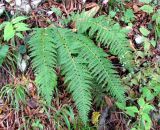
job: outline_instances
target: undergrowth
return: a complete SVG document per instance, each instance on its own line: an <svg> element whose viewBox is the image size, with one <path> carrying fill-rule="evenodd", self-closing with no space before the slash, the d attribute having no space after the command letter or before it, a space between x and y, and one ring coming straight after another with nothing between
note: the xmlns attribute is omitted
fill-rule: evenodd
<svg viewBox="0 0 160 130"><path fill-rule="evenodd" d="M97 86L101 86L107 90L109 94L120 102L125 103L125 90L122 85L121 81L110 60L107 59L107 54L102 49L97 47L92 39L95 38L97 43L100 42L104 46L109 47L111 53L118 56L122 64L124 64L127 68L131 68L131 59L126 58L131 52L129 48L127 43L126 34L125 30L121 29L119 25L110 20L103 16L95 18L90 17L84 13L73 15L73 21L75 20L77 30L78 31L74 32L69 29L56 27L43 29L39 28L34 31L29 42L30 48L30 55L33 59L32 60L32 64L35 71L36 79L36 84L37 82L39 92L50 105L54 89L56 86L57 78L55 68L60 67L62 75L65 77L64 83L68 85L67 89L72 95L73 100L74 100L78 110L81 118L85 124L88 120L88 114L90 110L92 97L91 96L93 80L96 80ZM117 37L113 36L117 35Z"/></svg>
<svg viewBox="0 0 160 130"><path fill-rule="evenodd" d="M11 76L6 79L7 83L2 83L0 97L0 114L10 112L14 118L21 117L14 126L14 128L24 129L33 128L43 129L52 127L59 130L66 128L69 129L95 129L99 127L99 121L106 122L102 120L104 113L94 112L94 109L101 109L107 106L107 109L121 110L122 118L129 120L126 124L126 130L129 126L133 130L140 129L149 130L152 126L152 120L150 116L151 112L155 111L158 105L160 91L159 86L159 63L155 62L152 65L150 59L155 60L154 55L157 59L157 53L154 49L158 44L160 36L160 25L159 10L154 10L155 4L150 1L140 1L145 4L140 8L148 17L153 20L149 23L151 27L140 27L139 32L142 36L138 43L135 38L134 42L128 40L128 33L135 32L129 28L133 27L132 23L136 22L136 16L132 9L125 9L126 4L119 0L114 1L112 0L108 2L109 10L108 16L104 15L100 15L103 11L97 13L97 9L94 8L88 11L77 12L73 12L64 17L62 12L57 8L51 8L59 22L50 22L49 26L45 28L41 27L32 28L26 21L31 18L24 16L18 16L4 22L0 25L1 34L3 34L3 38L1 38L0 51L0 71L4 70ZM4 125L13 124L10 120L3 119ZM90 115L92 111L92 127L90 124ZM149 33L154 33L154 40L152 35ZM119 66L117 68L114 59ZM117 17L120 17L118 22ZM116 6L113 5L117 2ZM79 116L76 116L78 112ZM29 116L24 116L26 114Z"/></svg>

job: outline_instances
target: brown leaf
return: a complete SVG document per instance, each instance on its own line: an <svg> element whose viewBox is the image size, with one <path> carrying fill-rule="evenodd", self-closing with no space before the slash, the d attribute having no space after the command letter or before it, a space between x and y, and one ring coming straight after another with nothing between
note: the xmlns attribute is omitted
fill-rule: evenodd
<svg viewBox="0 0 160 130"><path fill-rule="evenodd" d="M136 13L140 11L140 8L135 4L134 3L133 8L134 12Z"/></svg>
<svg viewBox="0 0 160 130"><path fill-rule="evenodd" d="M106 96L105 97L105 101L108 106L108 107L112 107L113 105L112 99L110 97Z"/></svg>

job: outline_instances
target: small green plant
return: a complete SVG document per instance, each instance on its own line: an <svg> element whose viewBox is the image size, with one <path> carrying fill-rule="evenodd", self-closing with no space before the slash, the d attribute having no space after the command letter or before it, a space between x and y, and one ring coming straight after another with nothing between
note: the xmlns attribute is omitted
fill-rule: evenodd
<svg viewBox="0 0 160 130"><path fill-rule="evenodd" d="M143 27L140 27L139 30L141 32L143 36L142 38L143 38L144 54L145 52L146 55L151 52L150 51L151 46L156 47L156 41L152 39L153 40L148 39L147 37L150 33L150 32L147 28Z"/></svg>
<svg viewBox="0 0 160 130"><path fill-rule="evenodd" d="M43 130L44 127L43 124L41 124L40 120L36 119L38 120L34 120L36 121L32 123L32 128L35 128L33 129L38 128L40 129L38 130Z"/></svg>
<svg viewBox="0 0 160 130"><path fill-rule="evenodd" d="M65 105L60 109L55 111L55 114L53 116L53 121L55 126L57 130L61 130L62 129L66 126L67 126L68 130L71 130L72 126L71 123L74 123L75 119L74 115L73 110L69 105Z"/></svg>
<svg viewBox="0 0 160 130"><path fill-rule="evenodd" d="M127 107L120 104L117 106L130 116L133 117L130 121L132 122L132 124L133 130L150 130L151 126L152 128L152 123L150 113L152 110L156 110L156 108L158 104L154 104L154 107L153 105L153 101L158 100L159 103L160 90L159 85L160 87L160 81L159 83L160 75L159 77L160 72L159 65L156 65L156 62L154 65L149 62L147 62L140 65L144 67L142 67L136 72L131 74L131 73L126 76L124 82L127 86L131 86L130 87L128 90L130 96L128 97L130 106L127 106ZM135 89L136 87L140 88L138 89L139 93L137 93ZM132 100L136 98L139 98L136 100ZM135 104L139 103L136 106ZM136 59L137 61L138 63L138 59ZM134 106L132 103L134 102ZM134 119L134 123L133 121L132 119Z"/></svg>
<svg viewBox="0 0 160 130"><path fill-rule="evenodd" d="M135 14L134 16L133 10L129 9L128 9L124 12L124 16L120 19L126 23L131 23L135 18Z"/></svg>
<svg viewBox="0 0 160 130"><path fill-rule="evenodd" d="M8 43L6 44L8 45L0 45L0 67L5 59L5 68L7 65L7 69L13 68L11 69L16 70L17 66L16 68L17 63L19 67L20 66L17 61L18 61L18 57L20 54L24 54L26 51L25 45L20 45L20 41L18 40L23 39L24 41L23 32L30 30L29 25L23 22L23 21L29 18L25 16L19 16L15 18L14 18L10 21L6 21L1 24L0 27L0 31L4 32L3 33L3 41ZM19 37L20 39L16 38Z"/></svg>
<svg viewBox="0 0 160 130"><path fill-rule="evenodd" d="M143 5L140 9L145 12L149 14L153 13L154 11L154 7L153 7L149 5Z"/></svg>
<svg viewBox="0 0 160 130"><path fill-rule="evenodd" d="M30 29L26 23L22 22L23 21L29 18L25 16L19 16L13 19L9 22L9 21L4 22L0 25L0 29L1 31L4 27L3 36L5 41L9 41L11 39L15 36L17 36L22 39L24 38L21 32L25 31L30 30Z"/></svg>
<svg viewBox="0 0 160 130"><path fill-rule="evenodd" d="M142 97L137 100L138 104L138 108L137 106L127 106L127 107L122 105L122 104L117 103L117 106L121 109L128 115L132 117L136 118L136 123L135 121L133 128L132 126L132 130L150 130L151 126L152 126L152 122L150 117L150 113L153 109L154 111L154 107L150 104L145 101L143 97Z"/></svg>
<svg viewBox="0 0 160 130"><path fill-rule="evenodd" d="M21 105L20 105L21 103L25 104L26 102L26 97L27 91L24 86L20 85L5 85L7 86L3 86L2 90L1 88L0 98L7 102L11 102L10 103L12 106L14 108L18 111L19 110Z"/></svg>

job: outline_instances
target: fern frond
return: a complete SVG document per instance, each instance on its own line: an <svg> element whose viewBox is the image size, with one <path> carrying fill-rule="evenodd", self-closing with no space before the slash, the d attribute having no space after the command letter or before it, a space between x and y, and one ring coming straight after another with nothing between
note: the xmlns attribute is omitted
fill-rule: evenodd
<svg viewBox="0 0 160 130"><path fill-rule="evenodd" d="M119 57L121 62L129 69L132 68L131 59L132 59L131 54L131 52L129 48L129 43L127 42L126 35L126 30L120 28L119 24L115 24L113 21L108 18L107 20L105 16L102 16L94 18L91 17L85 13L81 13L81 14L74 16L73 18L76 23L76 26L78 30L78 32L83 33L88 32L89 36L96 37L97 42L99 42L106 46L106 45L110 48L110 52L115 55L119 55L117 56Z"/></svg>
<svg viewBox="0 0 160 130"><path fill-rule="evenodd" d="M81 49L81 45L74 39L76 36L75 34L68 30L60 28L56 28L52 30L56 36L55 41L57 43L58 47L58 51L59 61L62 68L62 74L65 75L65 84L66 82L68 84L68 88L72 95L74 101L77 106L80 116L83 122L86 123L88 120L88 115L91 105L91 81L92 77L90 76L89 72L84 64L81 59L76 58L74 55L76 55L77 51L77 49Z"/></svg>
<svg viewBox="0 0 160 130"><path fill-rule="evenodd" d="M34 34L29 42L32 60L32 65L35 70L36 78L36 82L40 91L40 93L44 96L46 100L50 102L53 89L56 84L56 75L54 70L57 60L62 69L62 73L65 77L65 82L68 86L69 93L71 93L79 112L79 114L83 122L86 123L88 120L88 115L91 105L91 86L93 85L92 76L96 79L98 83L108 91L109 91L111 95L121 102L125 102L124 94L124 90L121 84L119 77L116 73L113 66L110 61L106 59L107 54L101 49L96 47L96 45L87 37L80 34L76 34L67 29L59 28L55 28L51 29L36 29Z"/></svg>
<svg viewBox="0 0 160 130"><path fill-rule="evenodd" d="M106 90L110 92L110 94L114 97L119 101L121 102L125 102L125 97L124 95L125 91L121 83L121 81L119 77L114 69L114 68L111 62L106 58L107 54L100 48L97 48L93 42L91 40L84 36L79 34L78 38L81 42L83 46L81 50L80 57L85 58L88 63L88 67L91 72L92 76L96 79L97 79L98 83L104 87L106 87Z"/></svg>
<svg viewBox="0 0 160 130"><path fill-rule="evenodd" d="M52 97L54 88L56 86L57 82L57 77L54 69L57 61L56 62L57 57L56 59L57 54L56 47L55 43L53 41L54 37L53 39L52 31L49 29L44 29L40 28L42 29L36 29L34 32L34 33L29 42L30 50L31 51L30 55L33 59L32 60L32 64L35 71L36 77L36 83L37 83L40 94L44 97L48 104L49 103L50 105Z"/></svg>

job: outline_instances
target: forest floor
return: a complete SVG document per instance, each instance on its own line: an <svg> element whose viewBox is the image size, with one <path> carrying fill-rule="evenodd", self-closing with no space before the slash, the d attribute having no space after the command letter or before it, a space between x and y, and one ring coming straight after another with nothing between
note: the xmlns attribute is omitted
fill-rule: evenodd
<svg viewBox="0 0 160 130"><path fill-rule="evenodd" d="M19 43L18 50L22 55L24 59L28 62L24 72L22 72L20 67L16 65L17 61L14 61L14 56L9 57L0 68L0 85L1 89L0 104L0 130L32 129L37 130L53 130L59 129L62 130L72 129L79 130L131 130L129 129L136 130L160 130L160 51L160 1L140 0L142 2L127 0L88 0L84 3L77 0L70 0L62 2L59 0L46 0L38 4L35 8L32 1L27 4L34 7L29 8L26 13L24 9L20 9L21 5L19 7L16 5L14 0L9 2L4 0L0 5L0 9L5 6L5 10L0 17L0 25L5 21L9 21L13 17L21 15L30 17L24 22L29 25L30 28L45 28L52 25L52 23L56 23L57 25L62 26L60 23L63 17L67 17L73 12L80 12L83 10L88 11L92 9L98 9L94 18L103 15L108 16L115 21L120 24L121 27L128 29L127 39L131 50L133 52L134 72L130 72L122 66L116 56L110 56L110 58L122 80L124 86L126 90L127 104L128 107L124 108L107 94L102 92L97 93L92 105L89 115L89 122L87 126L83 125L78 116L78 112L70 95L64 88L67 88L64 84L64 77L59 74L58 83L59 88L54 95L54 98L52 102L54 108L49 107L44 105L37 93L35 82L35 78L31 64L28 58L28 46L25 44L29 37L29 31L22 33L26 40L15 39ZM14 88L17 85L25 85L28 92L26 98L25 105L22 103L16 102L17 99L11 91L10 86ZM74 22L67 25L70 29L75 30ZM99 128L100 120L105 121L103 128ZM58 114L53 119L49 117L50 113L54 113ZM0 42L4 44L2 31L0 33ZM5 92L13 94L3 97ZM104 51L108 52L108 49L100 46ZM97 100L100 105L94 104ZM143 106L146 106L145 110L143 110ZM74 116L74 121L72 121L72 116Z"/></svg>

